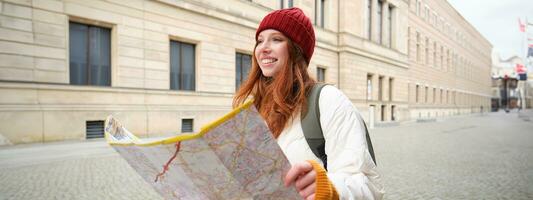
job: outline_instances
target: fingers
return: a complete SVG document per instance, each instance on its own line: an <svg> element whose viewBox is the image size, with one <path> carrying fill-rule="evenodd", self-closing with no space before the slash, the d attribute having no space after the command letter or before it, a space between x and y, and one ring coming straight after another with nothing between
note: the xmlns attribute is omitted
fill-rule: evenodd
<svg viewBox="0 0 533 200"><path fill-rule="evenodd" d="M313 170L312 170L296 179L295 184L296 189L298 190L302 190L314 183L315 183L316 177L316 172Z"/></svg>
<svg viewBox="0 0 533 200"><path fill-rule="evenodd" d="M313 169L312 165L307 162L302 162L294 165L290 169L285 177L284 182L285 186L288 186L294 183L296 189L300 195L305 199L309 199L314 200L316 187L316 173Z"/></svg>
<svg viewBox="0 0 533 200"><path fill-rule="evenodd" d="M314 196L314 195L316 191L316 185L314 181L312 184L306 185L308 186L304 188L300 190L301 189L298 189L300 196L301 196L305 199L309 199L307 198L312 195Z"/></svg>
<svg viewBox="0 0 533 200"><path fill-rule="evenodd" d="M300 176L312 170L313 170L313 168L311 164L307 162L300 162L302 163L298 163L292 166L287 173L287 174L284 179L284 183L286 187L290 185L295 182L298 178Z"/></svg>

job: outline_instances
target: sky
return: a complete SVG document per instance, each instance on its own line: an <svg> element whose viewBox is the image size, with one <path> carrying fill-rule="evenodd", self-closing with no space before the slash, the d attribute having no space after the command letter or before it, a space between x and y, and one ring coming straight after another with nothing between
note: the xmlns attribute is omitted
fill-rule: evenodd
<svg viewBox="0 0 533 200"><path fill-rule="evenodd" d="M483 35L493 46L493 51L497 51L502 59L506 59L512 56L517 55L521 57L525 56L525 38L524 33L519 32L518 18L521 18L522 23L525 23L526 17L530 24L533 24L533 0L447 0L459 13ZM533 38L533 26L529 26L527 31L530 38Z"/></svg>

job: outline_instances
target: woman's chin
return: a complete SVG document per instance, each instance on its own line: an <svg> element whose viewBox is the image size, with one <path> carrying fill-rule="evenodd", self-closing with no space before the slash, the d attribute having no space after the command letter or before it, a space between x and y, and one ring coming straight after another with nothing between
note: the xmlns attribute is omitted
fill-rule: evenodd
<svg viewBox="0 0 533 200"><path fill-rule="evenodd" d="M270 71L264 71L262 72L263 76L268 77L269 77L269 78L273 76L273 73Z"/></svg>

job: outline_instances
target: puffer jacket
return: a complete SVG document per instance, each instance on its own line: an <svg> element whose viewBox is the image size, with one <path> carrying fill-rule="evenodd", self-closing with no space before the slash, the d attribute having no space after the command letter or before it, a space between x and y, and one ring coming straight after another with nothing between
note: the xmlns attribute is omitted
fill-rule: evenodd
<svg viewBox="0 0 533 200"><path fill-rule="evenodd" d="M325 152L328 158L327 172L327 176L341 199L382 199L384 193L384 189L380 182L380 176L376 170L376 166L372 160L366 144L364 128L357 114L357 110L346 96L334 86L328 85L321 90L319 101L320 117L320 121L325 140ZM301 125L300 113L296 113L277 139L278 143L291 164L308 160L314 160L322 165L322 161L314 155L305 139Z"/></svg>

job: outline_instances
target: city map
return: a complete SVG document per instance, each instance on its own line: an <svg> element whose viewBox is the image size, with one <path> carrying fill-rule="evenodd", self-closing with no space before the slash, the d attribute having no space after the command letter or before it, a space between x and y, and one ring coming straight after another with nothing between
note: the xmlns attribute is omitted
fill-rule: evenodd
<svg viewBox="0 0 533 200"><path fill-rule="evenodd" d="M293 187L283 187L282 177L291 166L273 137L265 123L250 101L220 119L202 128L199 133L191 134L183 134L159 140L143 140L131 133L114 118L110 115L105 123L106 140L129 164L132 168L160 194L166 199L301 199Z"/></svg>

